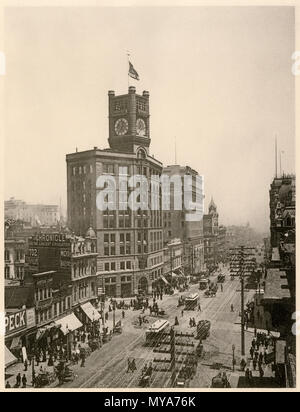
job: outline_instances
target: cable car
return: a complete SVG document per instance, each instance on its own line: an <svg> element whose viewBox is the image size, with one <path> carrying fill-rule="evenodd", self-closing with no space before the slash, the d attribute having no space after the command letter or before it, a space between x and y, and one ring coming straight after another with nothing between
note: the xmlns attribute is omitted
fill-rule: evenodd
<svg viewBox="0 0 300 412"><path fill-rule="evenodd" d="M185 310L193 310L197 307L199 298L199 295L195 293L196 294L189 295L191 296L186 297L185 302Z"/></svg>
<svg viewBox="0 0 300 412"><path fill-rule="evenodd" d="M169 325L169 321L163 319L159 319L150 326L146 331L146 345L149 346L156 346L161 340L164 336L164 333Z"/></svg>

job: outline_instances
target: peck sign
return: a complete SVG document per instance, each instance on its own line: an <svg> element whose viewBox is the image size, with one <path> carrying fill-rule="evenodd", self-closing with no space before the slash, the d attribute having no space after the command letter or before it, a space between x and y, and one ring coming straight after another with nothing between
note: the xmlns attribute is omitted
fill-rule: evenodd
<svg viewBox="0 0 300 412"><path fill-rule="evenodd" d="M5 316L5 331L6 335L10 334L22 329L26 328L26 310L22 310L14 313L6 313Z"/></svg>

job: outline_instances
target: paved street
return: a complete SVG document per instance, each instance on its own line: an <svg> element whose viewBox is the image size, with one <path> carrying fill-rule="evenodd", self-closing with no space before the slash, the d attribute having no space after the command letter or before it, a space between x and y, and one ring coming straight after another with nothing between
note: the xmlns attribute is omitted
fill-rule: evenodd
<svg viewBox="0 0 300 412"><path fill-rule="evenodd" d="M219 290L215 298L206 298L203 291L200 292L202 311L184 311L184 316L181 315L182 307L177 307L179 292L171 296L165 296L159 304L166 312L171 325L173 324L176 315L180 323L176 330L189 330L189 318L194 316L197 322L202 319L211 320L211 335L204 343L205 354L198 364L196 376L190 383L190 387L208 387L211 383L211 378L220 372L212 367L217 363L221 365L221 370L227 372L233 386L237 384L241 372L232 373L232 345L235 344L236 350L237 367L239 366L240 352L240 331L239 316L240 302L239 283L238 279L231 281L227 271L226 279L223 292ZM143 366L153 360L155 356L153 349L144 346L145 334L148 324L144 324L141 328L134 324L140 312L131 310L126 312L126 317L123 323L123 334L115 335L112 340L90 356L87 360L85 369L75 365L77 377L73 382L65 384L64 387L95 387L100 388L137 387ZM154 371L150 387L167 387L169 383L170 372L158 372ZM127 373L127 358L135 358L137 371ZM246 332L246 348L254 335ZM198 292L198 285L191 285L188 293ZM252 292L246 292L245 301L251 298ZM149 323L153 323L156 318L148 316ZM120 311L116 311L117 321L121 315ZM231 303L235 309L232 314L231 310Z"/></svg>

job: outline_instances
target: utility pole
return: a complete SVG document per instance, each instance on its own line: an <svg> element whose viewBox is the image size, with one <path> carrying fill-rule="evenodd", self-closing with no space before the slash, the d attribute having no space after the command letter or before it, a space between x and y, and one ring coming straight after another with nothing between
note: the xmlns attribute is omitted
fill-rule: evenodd
<svg viewBox="0 0 300 412"><path fill-rule="evenodd" d="M242 356L245 356L245 297L244 295L245 291L245 277L251 274L253 270L253 263L249 259L254 253L245 252L255 249L254 248L241 246L240 247L231 249L229 249L236 252L232 254L232 258L230 266L231 276L237 275L240 277L241 287L241 352Z"/></svg>

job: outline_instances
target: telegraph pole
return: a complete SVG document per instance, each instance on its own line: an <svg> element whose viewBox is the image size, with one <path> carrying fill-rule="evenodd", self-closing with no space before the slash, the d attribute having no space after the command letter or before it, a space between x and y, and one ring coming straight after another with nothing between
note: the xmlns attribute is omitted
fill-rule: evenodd
<svg viewBox="0 0 300 412"><path fill-rule="evenodd" d="M253 253L246 253L246 250L253 250L254 248L245 247L241 246L238 248L230 249L237 252L233 254L232 259L230 270L231 270L231 275L235 275L235 274L240 276L241 288L241 352L242 356L245 356L245 295L244 297L245 289L245 276L251 274L251 266L249 258Z"/></svg>

